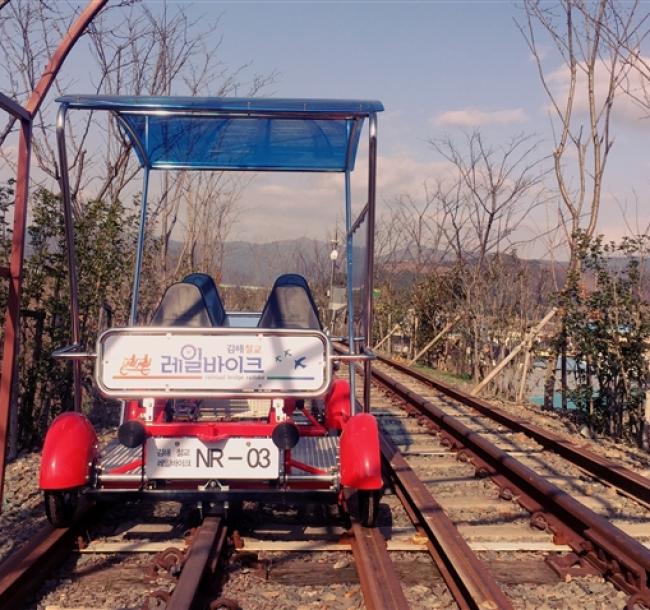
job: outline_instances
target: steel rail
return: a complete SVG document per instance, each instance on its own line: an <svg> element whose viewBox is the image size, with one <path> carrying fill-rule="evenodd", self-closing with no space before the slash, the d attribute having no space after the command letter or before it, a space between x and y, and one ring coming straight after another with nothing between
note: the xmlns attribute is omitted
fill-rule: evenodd
<svg viewBox="0 0 650 610"><path fill-rule="evenodd" d="M402 589L395 567L387 551L385 539L378 528L365 528L355 522L352 526L353 537L351 545L362 590L366 610L404 610L410 607Z"/></svg>
<svg viewBox="0 0 650 610"><path fill-rule="evenodd" d="M0 565L0 608L16 608L23 607L27 596L34 591L46 575L50 568L59 563L68 553L74 537L69 529L53 529L50 525L45 525L35 533L28 543L9 555Z"/></svg>
<svg viewBox="0 0 650 610"><path fill-rule="evenodd" d="M563 438L559 435L531 424L524 419L513 416L483 400L470 395L458 389L436 380L416 370L381 355L377 355L378 360L404 373L458 401L477 410L484 415L514 431L521 432L532 438L545 448L558 454L586 471L646 504L650 504L650 479L632 471L594 453L587 448Z"/></svg>
<svg viewBox="0 0 650 610"><path fill-rule="evenodd" d="M634 603L641 602L650 607L650 551L639 542L597 514L459 421L385 373L374 369L372 375L381 385L413 407L431 421L431 427L436 428L452 450L458 451L460 457L473 463L479 474L488 475L501 489L502 496L515 496L520 505L532 513L531 525L553 531L555 543L569 545L575 552L576 561L587 561L612 582L632 596L628 602L628 607L633 607Z"/></svg>
<svg viewBox="0 0 650 610"><path fill-rule="evenodd" d="M76 537L85 523L97 512L91 508L81 512L76 521L70 528L54 528L47 523L33 533L30 539L26 544L9 554L0 565L0 608L21 608L25 606L25 601L45 579L53 568L58 567L74 548Z"/></svg>
<svg viewBox="0 0 650 610"><path fill-rule="evenodd" d="M381 439L381 452L386 464L390 466L390 476L401 492L400 496L408 511L414 515L416 523L423 528L429 541L429 551L456 602L461 610L512 609L512 604L494 579L490 571L471 549L454 524L401 454L383 433Z"/></svg>
<svg viewBox="0 0 650 610"><path fill-rule="evenodd" d="M208 571L215 572L216 564L225 547L226 530L220 518L210 516L205 518L201 526L195 534L186 559L182 568L179 579L166 606L166 610L189 610L198 604L202 581Z"/></svg>

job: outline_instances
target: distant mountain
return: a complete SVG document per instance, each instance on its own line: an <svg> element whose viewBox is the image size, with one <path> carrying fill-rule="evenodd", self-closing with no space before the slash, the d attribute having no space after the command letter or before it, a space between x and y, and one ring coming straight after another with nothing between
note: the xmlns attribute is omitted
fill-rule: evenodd
<svg viewBox="0 0 650 610"><path fill-rule="evenodd" d="M284 273L298 273L308 278L311 282L318 280L323 284L329 284L331 244L308 237L264 243L241 241L226 242L225 247L221 283L229 285L270 287L278 276ZM533 285L539 283L538 290L552 291L549 281L550 276L555 276L553 284L562 285L568 264L562 260L553 262L543 259L517 259L509 255L501 255L506 266L511 265L514 273L523 265ZM396 286L405 288L418 279L412 253L407 247L391 254L390 261L378 256L376 263ZM435 252L423 251L422 258L437 261L426 267L425 273L435 272L443 274L448 271L452 263L451 259ZM344 270L345 244L339 244L337 268L339 276ZM182 243L172 240L169 251L172 260L180 254ZM640 273L646 278L650 277L650 260L643 260ZM627 262L625 258L618 258L609 265L614 270L620 270ZM594 275L587 273L582 281L587 289L593 287ZM25 245L26 258L30 257L34 250L28 240Z"/></svg>
<svg viewBox="0 0 650 610"><path fill-rule="evenodd" d="M284 273L298 273L308 276L313 276L328 271L330 267L330 245L313 239L301 238L293 240L284 240L261 244L241 241L227 242L225 246L222 282L226 284L264 286L271 286L276 277Z"/></svg>

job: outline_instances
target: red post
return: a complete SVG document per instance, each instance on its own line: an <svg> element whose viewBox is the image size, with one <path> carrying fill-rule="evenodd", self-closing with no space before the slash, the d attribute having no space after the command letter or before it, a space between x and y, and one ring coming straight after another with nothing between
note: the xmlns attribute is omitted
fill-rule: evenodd
<svg viewBox="0 0 650 610"><path fill-rule="evenodd" d="M0 374L0 511L3 492L10 406L12 389L16 370L15 363L18 347L22 276L28 193L31 146L31 121L21 119L20 128L15 198L14 218L11 255L9 268L10 272L8 302L4 324L4 340L2 366Z"/></svg>
<svg viewBox="0 0 650 610"><path fill-rule="evenodd" d="M67 56L88 25L107 2L109 0L91 0L75 22L70 28L51 57L39 81L31 94L26 106L27 111L33 116L37 113L47 93Z"/></svg>
<svg viewBox="0 0 650 610"><path fill-rule="evenodd" d="M15 194L14 220L11 256L9 270L9 294L4 326L5 334L0 382L0 512L2 509L7 443L12 387L15 375L15 361L19 345L19 323L24 252L31 152L32 122L67 55L88 25L108 0L91 0L87 6L66 34L55 51L25 107L0 93L0 107L20 120L18 159Z"/></svg>

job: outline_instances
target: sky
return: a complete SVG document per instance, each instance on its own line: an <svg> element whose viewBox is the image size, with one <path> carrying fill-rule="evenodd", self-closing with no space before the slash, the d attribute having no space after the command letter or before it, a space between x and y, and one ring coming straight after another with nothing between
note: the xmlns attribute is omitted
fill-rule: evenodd
<svg viewBox="0 0 650 610"><path fill-rule="evenodd" d="M529 51L513 20L522 14L517 3L481 1L361 2L206 1L182 4L192 15L206 20L220 16L221 60L231 68L250 62L249 74L278 74L276 81L262 93L276 97L352 98L382 100L386 110L379 117L378 214L403 194L421 198L424 183L444 174L444 164L429 141L449 137L459 139L463 133L479 127L488 143L498 147L517 134L531 134L540 141L539 156L551 153L553 141L548 105ZM343 204L342 176L294 176L258 175L243 194L241 216L232 237L261 242L303 236L325 239L341 219ZM614 121L615 143L607 170L599 231L614 239L628 233L630 224L644 226L650 221L648 136L650 125L641 112L628 102L621 104ZM546 256L546 244L533 241L556 219L553 207L529 215L516 236L526 244L519 251L524 256ZM354 203L357 210L365 203L365 162L366 142L363 138L354 183ZM561 88L563 75L558 57L543 46L545 67ZM88 69L81 49L76 50L63 68L69 74L81 74ZM161 3L144 0L155 11Z"/></svg>
<svg viewBox="0 0 650 610"><path fill-rule="evenodd" d="M273 90L277 96L362 98L382 100L386 110L379 118L378 206L380 211L389 202L405 193L421 196L423 181L435 178L440 160L429 145L429 140L459 129L453 125L436 125L436 119L447 112L471 110L486 113L514 113L516 122L507 125L513 134L522 131L521 110L537 103L530 91L537 85L522 38L511 21L516 11L510 3L472 2L245 2L241 3L221 3L225 33L223 51L227 62L249 57L261 73L279 70L279 79ZM355 203L361 207L365 201L365 157L362 149L359 160ZM336 178L320 176L308 180L322 196L325 184L336 184ZM246 196L252 206L256 195L254 187ZM203 3L198 6L204 9L214 4ZM323 212L315 215L326 222Z"/></svg>
<svg viewBox="0 0 650 610"><path fill-rule="evenodd" d="M531 134L540 141L540 155L549 155L553 142L548 106L532 57L514 20L522 17L522 8L513 2L434 2L205 2L196 3L194 11L210 14L221 11L224 34L222 56L227 65L250 60L258 73L280 73L270 92L279 97L328 97L380 99L386 108L379 118L378 212L403 193L422 197L422 184L440 175L441 157L431 148L430 140L459 136L480 127L488 142L498 147L517 134ZM610 159L599 231L614 239L629 232L628 225L645 226L650 220L648 168L650 159L647 144L650 126L629 103L614 124L615 144ZM273 237L278 231L303 232L315 237L322 235L324 225L335 223L341 208L335 203L342 195L341 180L330 176L309 177L305 183L284 179L271 188L271 177L261 176L243 196L247 212L239 227L256 240L268 241L267 204L286 211L271 224ZM555 222L555 212L540 209L522 226L517 237L530 244L521 248L523 256L545 256L547 244L530 242ZM293 193L305 184L306 198L315 201L306 223L292 223ZM362 148L357 169L355 204L360 208L365 201L365 156ZM557 72L561 66L548 47L547 72ZM626 223L620 208L626 209Z"/></svg>

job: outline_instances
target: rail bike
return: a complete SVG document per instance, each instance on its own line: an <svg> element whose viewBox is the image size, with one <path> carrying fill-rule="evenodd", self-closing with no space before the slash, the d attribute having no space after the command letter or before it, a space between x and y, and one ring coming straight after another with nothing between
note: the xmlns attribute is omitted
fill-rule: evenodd
<svg viewBox="0 0 650 610"><path fill-rule="evenodd" d="M377 101L235 98L141 97L70 95L58 98L57 133L70 285L71 342L52 355L72 361L75 410L57 416L48 431L43 448L40 478L48 518L56 528L70 524L82 495L91 498L154 498L192 502L217 510L243 500L271 503L344 503L346 495L357 494L359 520L368 527L375 523L382 482L378 427L370 408L373 249L375 205L377 113L384 109ZM342 176L346 225L347 336L337 338L324 328L306 279L291 272L276 278L262 311L255 313L226 311L212 276L196 272L168 286L151 319L143 322L138 309L150 173L156 171L336 172ZM92 350L81 344L75 245L65 137L68 113L78 110L111 113L136 154L143 171L140 219L128 326L105 329ZM121 402L121 416L116 438L100 448L95 428L81 411L81 361L94 361L94 385L103 396ZM352 217L351 177L364 123L368 125L368 199L357 218ZM347 340L347 354L333 350L334 340ZM347 377L336 373L342 361L348 365ZM366 370L362 382L355 379L356 368ZM297 212L308 213L309 200Z"/></svg>

